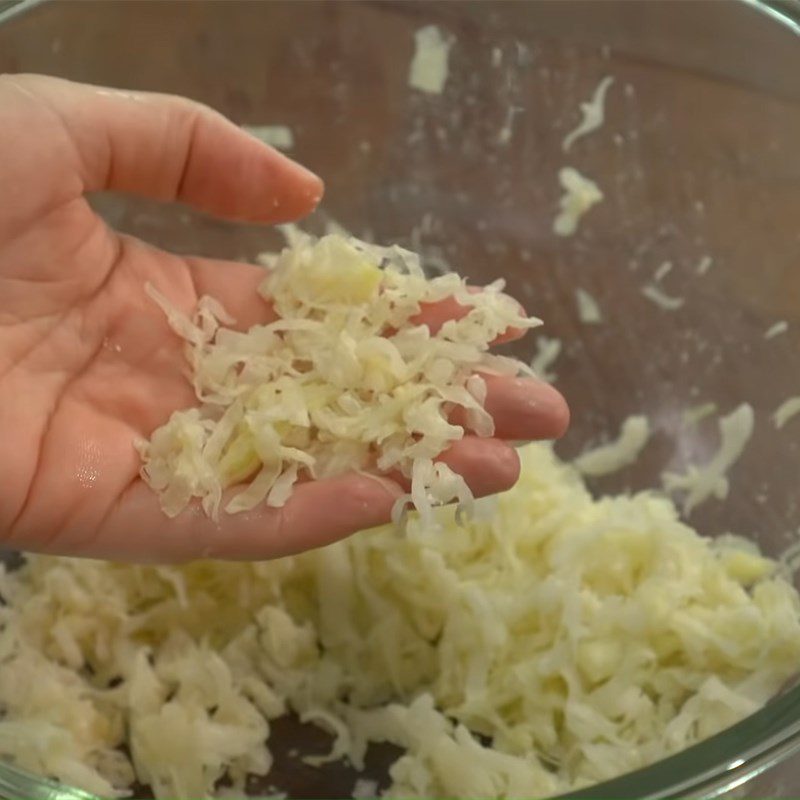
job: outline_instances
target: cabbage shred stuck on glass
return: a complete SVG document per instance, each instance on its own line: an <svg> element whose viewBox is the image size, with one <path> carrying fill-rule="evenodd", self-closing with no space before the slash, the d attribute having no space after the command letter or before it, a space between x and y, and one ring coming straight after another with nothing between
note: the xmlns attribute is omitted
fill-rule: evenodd
<svg viewBox="0 0 800 800"><path fill-rule="evenodd" d="M259 291L275 310L277 320L240 332L220 325L234 323L217 301L202 297L191 321L177 310L151 285L146 290L164 310L174 330L187 341L187 353L199 407L177 411L148 441L139 443L145 481L159 494L164 512L175 517L196 497L208 515L217 518L221 505L228 514L248 510L263 502L279 508L287 501L301 472L320 479L355 470L398 471L411 481L410 493L399 500L393 513L396 520L408 504L428 519L432 506L455 501L468 508L474 498L462 477L434 459L464 434L464 428L447 420L453 407L464 407L469 431L483 437L494 434L493 420L483 407L485 384L476 373L531 374L530 368L517 360L489 354L490 344L509 328L530 328L541 324L538 319L525 317L517 303L502 293L502 280L475 293L455 273L427 279L417 255L397 247L379 247L336 234L317 239L297 232L274 262ZM467 310L461 318L448 320L435 333L417 320L422 306L453 298Z"/></svg>

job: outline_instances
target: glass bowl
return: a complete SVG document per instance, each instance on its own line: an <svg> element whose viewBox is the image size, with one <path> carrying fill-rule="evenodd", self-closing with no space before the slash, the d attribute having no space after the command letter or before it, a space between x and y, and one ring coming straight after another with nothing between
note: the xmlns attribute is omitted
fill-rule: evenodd
<svg viewBox="0 0 800 800"><path fill-rule="evenodd" d="M723 413L748 400L756 411L756 434L732 473L728 501L706 503L690 519L700 531L743 533L776 558L797 538L799 451L790 426L778 433L768 418L783 399L800 392L797 358L800 323L800 3L714 2L415 2L196 2L22 3L4 12L0 29L0 70L47 73L98 84L184 94L212 105L242 125L288 125L294 136L291 154L326 178L327 198L308 226L317 231L333 221L358 235L406 244L478 281L505 277L512 292L546 322L545 335L563 340L556 383L570 401L574 424L557 449L566 458L613 430L631 413L647 413L656 431L638 464L590 484L599 493L657 486L660 473L709 456L719 444L713 419L688 428L682 421L686 408L713 401ZM770 797L800 794L800 765L789 758L800 748L800 688L789 687L766 708L722 733L664 761L571 797L657 798L731 796L734 791ZM115 227L176 251L249 260L278 242L277 234L259 227L227 224L182 208L99 195L94 204ZM433 22L454 37L446 85L441 95L412 91L407 82L416 29ZM585 217L575 237L561 238L551 231L560 193L558 170L568 164L593 177L606 199ZM350 785L333 768L294 772L279 759L269 779L298 797L347 796ZM613 76L603 127L564 155L561 139L579 120L579 108L606 74ZM85 798L89 795L0 766L0 795L9 798ZM665 261L672 264L663 289L686 300L676 312L657 308L640 291ZM576 313L575 288L590 292L602 308L604 323L586 326ZM530 337L516 351L530 359L537 337ZM782 319L789 330L769 339L764 333ZM284 744L305 733L278 726Z"/></svg>

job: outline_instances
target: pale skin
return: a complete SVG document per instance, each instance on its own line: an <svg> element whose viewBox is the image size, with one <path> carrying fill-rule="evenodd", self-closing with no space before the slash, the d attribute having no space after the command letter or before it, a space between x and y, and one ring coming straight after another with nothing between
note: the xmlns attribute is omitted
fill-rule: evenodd
<svg viewBox="0 0 800 800"><path fill-rule="evenodd" d="M139 562L175 562L199 558L268 559L316 547L389 520L392 505L403 488L393 480L353 474L299 485L284 509L259 508L212 522L195 506L172 520L162 514L157 498L139 478L140 459L132 444L137 437L147 437L176 410L196 403L184 376L182 345L143 288L150 281L178 307L189 313L203 293L219 299L243 327L268 319L270 311L254 291L264 272L244 264L174 255L113 231L91 210L85 194L102 190L128 192L167 201L179 200L223 218L270 224L300 219L312 211L324 194L320 178L248 135L212 110L181 98L94 88L38 75L0 76L0 183L4 193L0 219L0 544L11 549ZM534 380L490 379L487 407L497 421L496 439L465 438L443 455L479 496L504 490L516 482L520 465L510 441L555 438L565 432L569 415L565 401L552 387ZM426 310L424 320L434 326L454 310L452 303Z"/></svg>

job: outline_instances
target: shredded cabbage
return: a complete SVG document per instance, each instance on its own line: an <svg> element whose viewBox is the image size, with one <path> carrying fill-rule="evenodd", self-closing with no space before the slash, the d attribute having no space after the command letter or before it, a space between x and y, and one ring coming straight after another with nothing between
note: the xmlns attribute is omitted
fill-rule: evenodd
<svg viewBox="0 0 800 800"><path fill-rule="evenodd" d="M701 468L691 464L685 474L666 472L661 476L665 490L671 493L684 494L683 509L686 514L711 497L722 499L728 496L729 486L727 472L739 458L752 434L754 425L754 415L752 407L747 403L743 403L729 414L719 420L720 444L719 450L709 462Z"/></svg>
<svg viewBox="0 0 800 800"><path fill-rule="evenodd" d="M671 261L664 261L657 269L654 275L654 282L659 283L673 270L673 265Z"/></svg>
<svg viewBox="0 0 800 800"><path fill-rule="evenodd" d="M614 77L606 76L599 83L589 101L581 103L580 108L582 118L579 124L565 136L562 142L562 150L567 153L576 140L600 128L604 122L605 98L609 89L614 82Z"/></svg>
<svg viewBox="0 0 800 800"><path fill-rule="evenodd" d="M702 276L706 274L710 270L714 263L713 259L709 256L705 256L700 259L697 265L696 270L697 274Z"/></svg>
<svg viewBox="0 0 800 800"><path fill-rule="evenodd" d="M683 424L687 426L692 426L697 424L704 419L716 413L719 408L715 402L710 401L687 408L683 413L681 417Z"/></svg>
<svg viewBox="0 0 800 800"><path fill-rule="evenodd" d="M560 462L546 443L521 448L522 476L508 493L478 501L475 515L458 526L453 507L433 511L438 527L412 517L402 537L390 525L304 555L263 563L202 562L178 567L142 567L38 556L0 579L2 630L0 634L0 757L110 798L138 782L150 783L157 798L242 797L247 774L268 775L272 759L268 742L270 722L290 709L333 735L331 759L344 755L360 770L369 742L391 741L405 751L391 768L390 797L541 797L585 786L649 764L723 729L755 710L779 690L800 664L800 599L794 587L752 543L730 536L706 539L682 523L670 499L650 493L592 499L575 468ZM231 787L216 787L224 775Z"/></svg>
<svg viewBox="0 0 800 800"><path fill-rule="evenodd" d="M564 167L559 172L559 180L564 191L559 203L559 212L553 223L553 231L556 235L565 237L573 235L577 231L580 220L592 207L604 199L604 195L595 182L580 173L572 167Z"/></svg>
<svg viewBox="0 0 800 800"><path fill-rule="evenodd" d="M441 29L434 25L428 25L417 30L414 35L415 51L409 68L408 85L412 88L428 94L441 94L447 81L449 73L449 52L454 43L453 37L442 33Z"/></svg>
<svg viewBox="0 0 800 800"><path fill-rule="evenodd" d="M780 320L768 328L764 335L764 339L770 339L784 333L788 330L788 323L784 320Z"/></svg>
<svg viewBox="0 0 800 800"><path fill-rule="evenodd" d="M352 796L357 800L360 798L374 798L379 796L378 788L378 784L376 781L360 778L356 782L353 789Z"/></svg>
<svg viewBox="0 0 800 800"><path fill-rule="evenodd" d="M485 392L476 391L476 371L515 375L533 373L522 361L489 355L489 344L510 327L532 328L541 321L523 316L517 303L502 293L502 280L475 294L456 273L427 279L415 254L397 247L383 248L335 233L316 240L293 227L286 230L289 246L273 260L260 292L271 300L280 319L242 332L222 326L234 323L216 301L202 297L192 320L179 312L152 286L147 290L164 311L173 330L187 341L187 355L200 407L177 411L140 446L143 479L159 494L165 514L176 516L196 497L207 514L217 518L226 488L241 487L223 506L227 513L239 513L264 502L277 508L285 503L302 471L320 479L352 470L398 470L412 481L410 494L396 507L396 516L408 501L429 520L431 506L456 500L468 507L473 497L462 478L434 459L465 432L447 421L453 407L464 407L469 428L480 437L494 434L493 420L483 407ZM436 332L415 321L421 306L453 297L469 311L460 319L450 319Z"/></svg>
<svg viewBox="0 0 800 800"><path fill-rule="evenodd" d="M777 430L781 428L791 419L798 414L800 414L800 396L793 396L781 403L772 415L773 422Z"/></svg>
<svg viewBox="0 0 800 800"><path fill-rule="evenodd" d="M641 293L654 304L660 308L667 311L674 311L679 309L685 304L685 298L667 295L661 288L653 284L648 284L641 289Z"/></svg>
<svg viewBox="0 0 800 800"><path fill-rule="evenodd" d="M291 150L294 145L294 135L292 130L289 126L283 125L242 125L243 129L258 139L271 146L281 150Z"/></svg>
<svg viewBox="0 0 800 800"><path fill-rule="evenodd" d="M576 288L575 293L579 320L585 324L596 324L602 322L602 314L599 305L593 295L581 288Z"/></svg>
<svg viewBox="0 0 800 800"><path fill-rule="evenodd" d="M562 342L560 339L543 336L539 336L536 341L536 352L531 362L531 367L535 374L542 380L551 383L556 380L557 375L549 370L560 354L562 349Z"/></svg>
<svg viewBox="0 0 800 800"><path fill-rule="evenodd" d="M642 415L629 416L623 423L618 439L583 453L573 461L573 465L583 474L589 476L600 476L614 472L635 462L650 437L650 426L647 417Z"/></svg>

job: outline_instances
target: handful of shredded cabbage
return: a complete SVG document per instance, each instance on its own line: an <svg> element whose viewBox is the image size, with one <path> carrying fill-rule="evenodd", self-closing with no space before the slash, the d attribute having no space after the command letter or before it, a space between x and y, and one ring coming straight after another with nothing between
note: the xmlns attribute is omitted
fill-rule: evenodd
<svg viewBox="0 0 800 800"><path fill-rule="evenodd" d="M411 490L395 507L395 520L409 504L429 520L432 506L457 501L468 510L474 497L460 475L434 459L464 434L464 428L447 421L452 408L463 407L468 428L478 436L492 436L495 424L483 406L487 387L476 372L516 375L533 372L521 361L489 354L489 344L511 327L526 329L540 324L539 319L525 317L517 303L502 293L502 280L477 293L468 290L465 281L454 273L427 279L416 254L397 247L379 247L334 233L318 239L297 232L274 262L260 290L273 305L279 319L243 332L219 326L233 322L215 300L202 297L192 321L175 310L152 286L148 290L165 311L174 330L187 340L187 354L200 407L178 411L139 448L143 461L142 477L159 494L165 514L177 516L193 498L199 498L206 513L217 518L225 488L243 486L223 506L228 514L249 510L261 503L282 507L301 471L321 479L354 470L398 471L410 480ZM453 297L468 310L462 318L449 320L435 333L416 319L423 306Z"/></svg>
<svg viewBox="0 0 800 800"><path fill-rule="evenodd" d="M437 527L413 516L402 536L391 525L300 556L260 564L200 563L179 567L141 567L36 556L19 571L2 575L0 654L0 757L104 796L122 794L135 780L151 785L157 798L243 797L245 776L270 772L269 722L290 710L334 734L330 759L346 757L360 769L370 742L393 742L405 751L392 767L388 797L539 798L601 781L658 760L738 721L763 705L797 669L800 658L800 600L793 586L748 542L733 537L703 538L680 521L672 501L654 493L592 499L575 468L560 462L546 443L523 447L519 485L499 496L478 501L473 515L458 526L453 507L434 510Z"/></svg>

